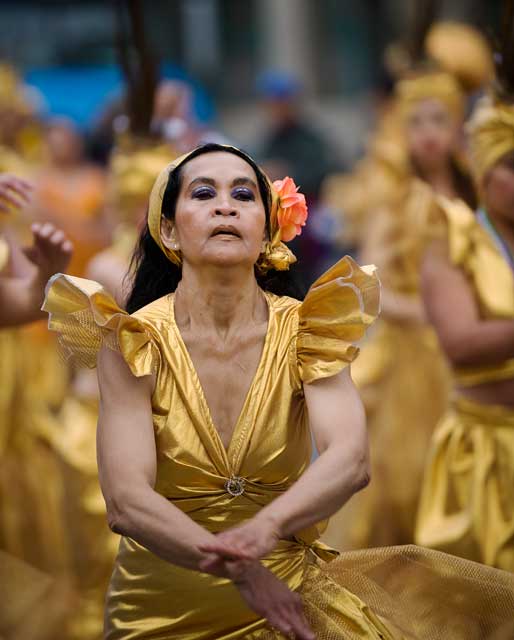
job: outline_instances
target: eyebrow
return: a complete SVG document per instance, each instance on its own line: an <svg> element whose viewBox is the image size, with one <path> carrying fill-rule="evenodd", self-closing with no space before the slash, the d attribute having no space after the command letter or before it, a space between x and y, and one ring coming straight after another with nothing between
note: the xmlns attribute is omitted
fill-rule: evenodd
<svg viewBox="0 0 514 640"><path fill-rule="evenodd" d="M231 186L249 185L256 189L257 189L257 184L252 179L245 177L240 177L234 179L231 184ZM194 185L199 183L206 184L213 186L217 185L216 184L216 180L208 177L200 176L191 181L189 185L188 189L191 189Z"/></svg>

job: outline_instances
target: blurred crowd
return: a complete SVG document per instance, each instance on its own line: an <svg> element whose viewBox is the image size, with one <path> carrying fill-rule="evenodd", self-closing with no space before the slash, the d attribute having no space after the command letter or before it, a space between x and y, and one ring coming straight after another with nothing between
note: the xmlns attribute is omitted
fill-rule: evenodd
<svg viewBox="0 0 514 640"><path fill-rule="evenodd" d="M449 421L433 445L434 430L447 411L456 386L452 342L446 333L437 300L451 298L421 271L428 243L451 235L452 251L472 240L475 211L485 196L479 157L472 157L464 124L493 79L492 53L481 33L466 25L438 22L427 33L419 60L406 50L390 49L386 63L390 90L376 105L375 121L364 155L354 167L347 167L340 149L322 134L303 108L304 93L300 80L287 72L269 71L259 78L256 87L262 107L262 133L250 150L272 179L292 176L308 199L310 222L292 247L299 260L294 274L305 289L344 252L378 266L383 288L381 318L351 371L365 402L371 442L373 483L330 521L325 540L340 550L417 542L514 571L514 448L512 440L483 445L456 438ZM123 306L129 280L127 276L154 179L166 163L199 144L212 141L239 144L214 127L198 123L192 113L192 89L183 81L162 80L155 89L152 116L146 132L134 131L134 113L125 98L111 102L86 134L65 118L42 119L19 75L5 63L0 68L0 291L2 296L0 318L0 552L4 554L6 576L20 575L5 603L0 603L0 636L8 638L51 638L93 640L101 637L103 599L118 541L105 522L105 510L97 479L95 440L98 396L95 373L70 360L47 329L41 311L44 283L56 270L97 281ZM512 293L499 291L501 269L488 274L489 262L474 272L477 256L458 262L477 291L477 309L487 309L488 316L514 320ZM488 506L471 507L471 487L495 475L495 456L500 456L503 475L495 489L483 486ZM493 457L487 469L473 471L481 454ZM478 535L473 528L488 512L496 529L480 521ZM507 361L511 355L505 346L504 356L483 365ZM466 395L467 402L480 404L478 395ZM511 414L500 424L514 424ZM451 476L460 463L457 481Z"/></svg>

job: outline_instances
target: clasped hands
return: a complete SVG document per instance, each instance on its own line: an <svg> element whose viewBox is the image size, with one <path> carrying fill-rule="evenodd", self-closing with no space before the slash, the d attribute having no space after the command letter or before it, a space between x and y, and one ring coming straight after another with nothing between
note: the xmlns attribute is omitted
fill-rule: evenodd
<svg viewBox="0 0 514 640"><path fill-rule="evenodd" d="M277 578L261 564L260 560L271 553L281 538L280 527L272 520L258 515L246 523L217 534L213 541L199 546L199 550L206 554L199 564L200 571L231 579L250 608L266 619L271 626L288 637L304 640L314 640L315 636L309 627L304 615L301 597L289 589L286 584Z"/></svg>

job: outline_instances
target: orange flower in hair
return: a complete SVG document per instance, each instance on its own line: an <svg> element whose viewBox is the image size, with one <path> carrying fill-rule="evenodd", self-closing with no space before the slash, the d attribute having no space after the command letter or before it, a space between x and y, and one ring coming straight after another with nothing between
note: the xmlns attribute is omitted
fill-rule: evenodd
<svg viewBox="0 0 514 640"><path fill-rule="evenodd" d="M279 198L277 216L277 221L280 231L280 237L282 241L287 242L291 240L302 232L302 227L305 226L308 215L308 211L305 196L298 192L299 187L297 187L293 179L289 177L285 177L284 179L273 182L273 186Z"/></svg>

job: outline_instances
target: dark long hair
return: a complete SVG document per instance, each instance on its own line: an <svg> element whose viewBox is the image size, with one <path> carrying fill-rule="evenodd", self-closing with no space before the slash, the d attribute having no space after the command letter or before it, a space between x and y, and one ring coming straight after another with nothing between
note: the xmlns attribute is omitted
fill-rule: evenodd
<svg viewBox="0 0 514 640"><path fill-rule="evenodd" d="M150 234L148 225L146 222L140 235L136 249L132 257L128 275L132 283L126 306L127 312L132 313L163 296L176 290L182 276L182 269L167 258ZM211 143L196 147L185 162L171 172L164 192L162 204L162 216L174 221L176 206L181 186L181 168L190 160L206 153L217 152L231 153L241 158L250 165L256 174L258 186L265 210L267 231L270 236L271 193L268 182L264 174L250 157L238 149L217 144ZM279 295L285 295L299 299L304 297L304 292L291 271L279 271L272 269L265 274L255 271L257 282L262 289Z"/></svg>
<svg viewBox="0 0 514 640"><path fill-rule="evenodd" d="M450 158L450 169L453 186L459 198L463 200L474 211L478 205L476 190L471 177L462 167L457 159L453 155ZM411 165L415 174L424 181L427 181L419 165L414 158L411 158Z"/></svg>

